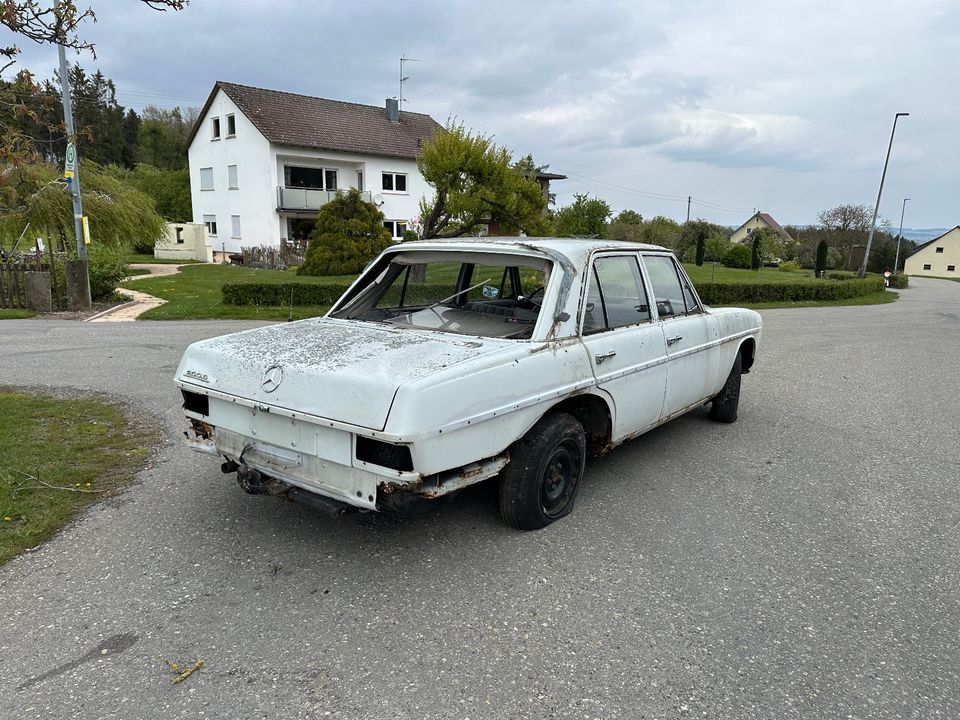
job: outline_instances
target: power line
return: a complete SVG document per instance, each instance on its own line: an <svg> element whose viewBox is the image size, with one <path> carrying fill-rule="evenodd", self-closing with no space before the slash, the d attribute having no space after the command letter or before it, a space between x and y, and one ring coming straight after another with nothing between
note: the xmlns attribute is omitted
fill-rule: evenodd
<svg viewBox="0 0 960 720"><path fill-rule="evenodd" d="M584 183L590 183L608 188L656 199L685 203L690 202L711 209L730 212L746 212L752 208L725 205L704 200L691 196L673 195L624 186L597 179L579 175L567 172L568 177Z"/></svg>

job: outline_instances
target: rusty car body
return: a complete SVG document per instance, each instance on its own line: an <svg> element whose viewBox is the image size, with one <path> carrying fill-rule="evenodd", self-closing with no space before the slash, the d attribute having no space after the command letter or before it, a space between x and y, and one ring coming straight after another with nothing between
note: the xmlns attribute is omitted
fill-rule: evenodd
<svg viewBox="0 0 960 720"><path fill-rule="evenodd" d="M511 526L526 530L544 526L571 512L587 455L598 455L693 408L711 403L710 416L726 423L736 419L741 377L753 365L761 332L760 315L748 309L705 307L672 252L656 246L598 240L522 238L474 238L397 244L371 263L324 317L263 327L194 343L185 352L174 379L183 394L191 448L224 458L223 472L234 472L246 491L279 493L330 511L407 509L500 475L500 515Z"/></svg>

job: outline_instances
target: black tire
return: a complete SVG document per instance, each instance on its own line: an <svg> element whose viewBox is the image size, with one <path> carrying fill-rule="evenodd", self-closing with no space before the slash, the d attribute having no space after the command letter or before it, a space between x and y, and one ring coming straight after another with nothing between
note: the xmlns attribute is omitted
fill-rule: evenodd
<svg viewBox="0 0 960 720"><path fill-rule="evenodd" d="M742 355L738 352L730 373L721 391L713 400L709 415L711 419L719 422L730 423L736 421L737 417L740 392L742 369Z"/></svg>
<svg viewBox="0 0 960 720"><path fill-rule="evenodd" d="M570 513L582 478L586 454L586 438L582 425L572 416L566 413L558 412L547 415L510 449L510 462L501 474L500 485L500 514L504 523L514 528L526 531L542 528Z"/></svg>

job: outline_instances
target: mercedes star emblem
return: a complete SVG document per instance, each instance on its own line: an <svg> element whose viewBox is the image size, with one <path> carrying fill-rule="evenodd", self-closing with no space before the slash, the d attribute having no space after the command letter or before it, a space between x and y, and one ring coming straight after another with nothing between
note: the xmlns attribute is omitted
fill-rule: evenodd
<svg viewBox="0 0 960 720"><path fill-rule="evenodd" d="M282 381L283 375L282 367L278 365L274 365L267 370L264 375L261 384L262 389L268 393L275 391L279 386Z"/></svg>

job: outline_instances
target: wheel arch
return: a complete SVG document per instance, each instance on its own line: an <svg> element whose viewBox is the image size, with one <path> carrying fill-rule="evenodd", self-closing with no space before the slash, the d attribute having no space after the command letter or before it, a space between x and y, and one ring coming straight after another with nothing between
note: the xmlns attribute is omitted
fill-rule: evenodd
<svg viewBox="0 0 960 720"><path fill-rule="evenodd" d="M586 433L588 454L592 456L602 455L610 447L613 423L613 418L610 404L604 397L591 393L581 393L566 398L551 407L544 415L556 412L566 412L578 420Z"/></svg>
<svg viewBox="0 0 960 720"><path fill-rule="evenodd" d="M751 337L747 337L741 344L738 351L742 356L742 373L747 374L754 363L756 348L756 340Z"/></svg>

